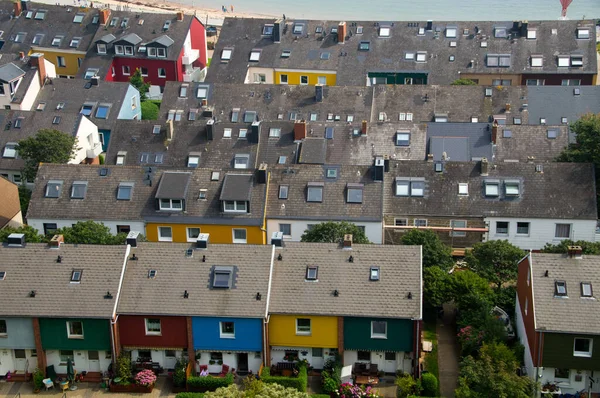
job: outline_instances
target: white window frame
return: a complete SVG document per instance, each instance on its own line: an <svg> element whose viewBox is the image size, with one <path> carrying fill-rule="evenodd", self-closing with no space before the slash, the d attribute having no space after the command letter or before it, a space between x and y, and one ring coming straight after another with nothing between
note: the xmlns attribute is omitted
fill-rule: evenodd
<svg viewBox="0 0 600 398"><path fill-rule="evenodd" d="M124 55L124 46L122 45L116 45L114 46L115 50L115 54L118 55Z"/></svg>
<svg viewBox="0 0 600 398"><path fill-rule="evenodd" d="M451 220L450 223L450 229L451 227L450 236L453 237L466 237L467 233L466 231L456 231L451 228L467 228L467 220ZM453 225L456 223L464 223L464 226L457 226Z"/></svg>
<svg viewBox="0 0 600 398"><path fill-rule="evenodd" d="M160 78L166 78L166 69L161 67L159 67L157 71L159 79ZM165 73L163 73L161 75L161 71Z"/></svg>
<svg viewBox="0 0 600 398"><path fill-rule="evenodd" d="M572 224L568 223L556 223L555 226L555 234L554 239L571 239L572 237ZM569 235L565 237L561 236L557 236L557 230L559 226L563 226L565 225L569 226Z"/></svg>
<svg viewBox="0 0 600 398"><path fill-rule="evenodd" d="M159 318L146 318L144 319L145 323L145 334L148 335L153 335L158 336L162 335L162 328L161 319ZM150 330L149 327L150 320L158 320L158 330Z"/></svg>
<svg viewBox="0 0 600 398"><path fill-rule="evenodd" d="M507 236L509 235L510 229L510 222L508 221L496 221L496 235ZM498 224L501 223L506 223L506 231L504 232L500 232L499 229Z"/></svg>
<svg viewBox="0 0 600 398"><path fill-rule="evenodd" d="M588 357L588 358L592 357L593 349L593 339L591 338L576 337L575 339L574 337L573 352L573 356L578 357ZM576 351L575 348L577 340L589 340L590 344L589 351Z"/></svg>
<svg viewBox="0 0 600 398"><path fill-rule="evenodd" d="M488 197L499 197L500 193L500 184L497 182L485 182L485 188L484 186L485 192L485 196Z"/></svg>
<svg viewBox="0 0 600 398"><path fill-rule="evenodd" d="M232 242L236 244L246 244L247 242L247 230L243 228L236 228L232 229ZM235 235L236 231L244 231L245 238L243 239L236 238Z"/></svg>
<svg viewBox="0 0 600 398"><path fill-rule="evenodd" d="M84 339L84 333L83 322L81 321L67 321L66 323L68 340L69 339ZM76 324L74 323L80 323L81 325L81 334L72 333L71 328L72 324Z"/></svg>
<svg viewBox="0 0 600 398"><path fill-rule="evenodd" d="M224 212L231 213L245 213L247 212L247 208L248 206L247 201L231 200L224 200L223 207Z"/></svg>
<svg viewBox="0 0 600 398"><path fill-rule="evenodd" d="M60 67L66 67L66 63L65 58L64 56L57 56L57 66Z"/></svg>
<svg viewBox="0 0 600 398"><path fill-rule="evenodd" d="M223 133L223 138L231 138L232 136L232 129L230 128L224 128Z"/></svg>
<svg viewBox="0 0 600 398"><path fill-rule="evenodd" d="M173 241L172 232L172 227L168 226L159 226L157 227L158 233L158 241L171 242ZM168 229L170 232L171 237L165 237L161 236L161 230L164 229Z"/></svg>
<svg viewBox="0 0 600 398"><path fill-rule="evenodd" d="M196 242L198 237L201 232L201 231L200 227L187 227L186 230L187 241L190 242ZM198 230L198 234L195 236L194 236L190 234L191 230Z"/></svg>
<svg viewBox="0 0 600 398"><path fill-rule="evenodd" d="M123 65L122 68L122 74L125 76L129 76L131 71L130 67L127 65Z"/></svg>
<svg viewBox="0 0 600 398"><path fill-rule="evenodd" d="M295 322L296 328L296 335L300 335L309 336L312 334L312 320L309 318L296 318ZM299 321L301 320L308 320L309 322L308 329L306 329L306 326L299 326Z"/></svg>
<svg viewBox="0 0 600 398"><path fill-rule="evenodd" d="M387 339L387 321L371 321L371 338L374 339ZM385 332L383 333L376 333L374 330L375 323L383 323L385 326Z"/></svg>
<svg viewBox="0 0 600 398"><path fill-rule="evenodd" d="M164 58L167 56L165 48L159 48L161 47L157 48L157 57Z"/></svg>
<svg viewBox="0 0 600 398"><path fill-rule="evenodd" d="M187 167L192 168L196 168L199 166L200 156L198 155L189 155L188 158Z"/></svg>
<svg viewBox="0 0 600 398"><path fill-rule="evenodd" d="M517 224L516 235L521 236L528 236L530 235L531 223L522 221L523 222L517 222ZM519 224L527 224L527 233L519 232Z"/></svg>
<svg viewBox="0 0 600 398"><path fill-rule="evenodd" d="M106 54L107 52L107 47L105 43L97 43L97 53L100 54Z"/></svg>
<svg viewBox="0 0 600 398"><path fill-rule="evenodd" d="M458 195L463 196L468 196L469 192L468 191L468 183L459 183L458 186Z"/></svg>
<svg viewBox="0 0 600 398"><path fill-rule="evenodd" d="M309 76L307 75L301 75L300 78L300 85L308 85L309 83ZM303 78L306 78L306 82L304 84L303 82Z"/></svg>
<svg viewBox="0 0 600 398"><path fill-rule="evenodd" d="M543 67L543 56L541 55L532 55L531 58L531 67Z"/></svg>
<svg viewBox="0 0 600 398"><path fill-rule="evenodd" d="M235 339L235 322L231 321L223 321L219 322L219 330L220 338L231 339ZM223 329L224 324L232 324L233 326L233 332L224 332Z"/></svg>
<svg viewBox="0 0 600 398"><path fill-rule="evenodd" d="M156 57L156 52L157 54L156 47L147 47L147 53L148 57Z"/></svg>
<svg viewBox="0 0 600 398"><path fill-rule="evenodd" d="M160 199L159 200L159 209L162 210L178 211L182 211L184 210L183 206L184 204L182 199L170 199L162 198ZM166 200L170 201L168 207L165 203L163 206L163 201L168 201ZM180 207L176 207L176 203L180 203Z"/></svg>
<svg viewBox="0 0 600 398"><path fill-rule="evenodd" d="M280 84L284 84L287 85L288 83L288 75L286 74L279 74Z"/></svg>

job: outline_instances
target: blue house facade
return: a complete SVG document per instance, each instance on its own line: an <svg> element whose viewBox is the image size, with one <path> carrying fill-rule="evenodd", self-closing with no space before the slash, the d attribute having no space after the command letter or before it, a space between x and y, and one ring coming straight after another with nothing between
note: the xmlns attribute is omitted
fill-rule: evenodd
<svg viewBox="0 0 600 398"><path fill-rule="evenodd" d="M12 375L16 371L23 374L26 369L29 373L37 367L37 356L35 346L33 323L32 318L13 318L0 316L0 376L4 376L10 371Z"/></svg>
<svg viewBox="0 0 600 398"><path fill-rule="evenodd" d="M134 120L141 120L141 108L140 93L136 88L129 84L118 115L117 119Z"/></svg>
<svg viewBox="0 0 600 398"><path fill-rule="evenodd" d="M262 362L263 337L262 332L262 319L242 318L202 317L192 317L192 326L194 346L198 366L207 365L209 373L220 373L223 364L227 365L242 373L250 371L256 374L259 370Z"/></svg>

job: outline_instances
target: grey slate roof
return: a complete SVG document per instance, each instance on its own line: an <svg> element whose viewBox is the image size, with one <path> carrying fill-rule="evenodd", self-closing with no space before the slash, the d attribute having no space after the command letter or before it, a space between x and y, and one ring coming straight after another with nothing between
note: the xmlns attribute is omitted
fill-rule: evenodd
<svg viewBox="0 0 600 398"><path fill-rule="evenodd" d="M267 218L272 219L299 219L359 221L372 221L376 222L382 220L382 207L383 183L373 181L372 174L372 166L336 166L302 165L300 166L278 166L270 169L270 187L267 202ZM347 203L347 187L348 183L356 183L363 184L363 192L362 203ZM307 202L307 187L309 183L323 183L323 202ZM280 186L288 186L288 199L279 199L279 192ZM332 178L327 178L327 169L335 169L338 177Z"/></svg>
<svg viewBox="0 0 600 398"><path fill-rule="evenodd" d="M379 317L421 319L422 291L421 268L421 250L419 246L363 245L353 244L352 250L342 250L338 244L317 243L313 244L286 242L284 248L276 250L282 254L282 261L275 260L269 313L279 314L296 314ZM308 266L318 265L318 282L305 282L306 268ZM380 266L380 280L375 282L368 279L371 266ZM334 290L338 290L339 297L333 295ZM407 298L409 291L413 299ZM354 261L348 262L351 255Z"/></svg>
<svg viewBox="0 0 600 398"><path fill-rule="evenodd" d="M126 314L187 315L261 318L265 316L269 278L269 273L273 248L267 245L238 245L233 248L229 245L208 244L208 250L195 250L192 257L186 257L186 250L191 247L190 244L171 243L167 244L143 242L131 250L139 260L129 262L125 274L123 289L117 313ZM236 266L234 288L228 289L210 289L212 266ZM150 269L156 270L158 275L153 279L147 278ZM256 293L261 293L262 300L256 300ZM189 298L183 299L184 290L188 292Z"/></svg>
<svg viewBox="0 0 600 398"><path fill-rule="evenodd" d="M323 138L306 138L301 145L301 150L299 159L299 163L312 164L322 164L326 163L327 141Z"/></svg>
<svg viewBox="0 0 600 398"><path fill-rule="evenodd" d="M485 157L489 160L493 158L493 151L491 139L491 125L487 123L450 123L441 122L437 123L429 123L427 127L427 132L429 144L428 154L433 154L433 160L437 161L441 161L444 153L447 155L446 160L453 161L467 161L478 160Z"/></svg>
<svg viewBox="0 0 600 398"><path fill-rule="evenodd" d="M344 43L337 43L337 34L330 34L332 28L338 28L338 21L314 21L286 20L280 43L274 43L272 36L262 36L264 24L272 24L275 20L226 18L215 50L215 54L206 78L206 82L243 83L246 77L250 52L254 49L261 49L260 60L249 65L259 67L337 71L337 85L365 85L366 77L369 72L421 72L429 74L429 84L448 84L460 77L460 73L496 74L555 73L559 71L567 74L596 73L595 36L593 21L529 21L529 27L537 29L537 39L533 40L512 33L512 21L478 22L434 22L431 30L419 35L419 28L426 28L426 22L401 22L375 23L371 21L347 21L348 34ZM557 68L557 54L583 54L583 67ZM487 54L511 54L509 67L486 67ZM426 51L426 62L405 59L405 52ZM576 38L576 28L581 25L590 26L590 39L582 40ZM544 59L543 67L530 67L531 54L542 55ZM510 37L495 38L494 30L497 26L507 28ZM224 48L234 48L229 62L220 62L220 57ZM457 38L446 38L446 29L449 25L457 28ZM390 27L390 37L379 37L379 26ZM293 27L297 24L304 24L303 34L293 34ZM369 42L369 51L358 50L360 41ZM282 50L292 50L289 57L281 57ZM321 59L322 52L330 53L329 59ZM323 28L324 34L316 33L317 27ZM363 27L363 33L357 33L358 26ZM451 46L449 42L455 42L457 46ZM464 35L464 29L468 29L468 34Z"/></svg>
<svg viewBox="0 0 600 398"><path fill-rule="evenodd" d="M155 196L158 199L185 199L187 196L191 173L171 172L166 171L162 176L159 183L158 189Z"/></svg>
<svg viewBox="0 0 600 398"><path fill-rule="evenodd" d="M3 83L8 83L17 78L25 75L25 71L24 71L12 62L0 66L0 81L5 82Z"/></svg>
<svg viewBox="0 0 600 398"><path fill-rule="evenodd" d="M115 304L126 247L122 246L87 245L61 245L60 249L51 249L45 244L27 243L25 247L9 247L4 244L0 247L0 270L6 272L6 278L0 282L0 293L3 303L0 313L5 316L53 317L67 317L110 318ZM83 269L81 283L70 283L73 269ZM112 299L103 298L108 291L113 295ZM35 297L29 297L31 290L35 291ZM57 264L57 258L60 254L62 262ZM73 310L76 302L76 311Z"/></svg>
<svg viewBox="0 0 600 398"><path fill-rule="evenodd" d="M235 201L249 201L251 198L253 182L253 176L250 174L239 174L228 173L225 176L221 193L220 200Z"/></svg>
<svg viewBox="0 0 600 398"><path fill-rule="evenodd" d="M143 220L176 223L188 222L193 223L238 225L262 225L265 209L266 184L258 184L254 179L250 201L249 213L222 213L219 199L225 172L219 169L220 177L218 181L211 181L211 169L179 169L151 167L150 180L148 180L147 167L99 165L68 165L42 164L39 169L28 212L28 218L33 219L128 220L139 221ZM185 198L186 212L158 211L155 199L161 178L165 172L192 173ZM71 187L74 181L88 181L88 187L85 199L70 199ZM45 198L46 182L50 180L64 181L59 198ZM131 200L117 200L117 190L121 182L134 183ZM199 189L206 189L206 200L198 200ZM108 169L107 176L100 176L100 169ZM235 174L241 174L239 169ZM248 175L254 175L249 170ZM150 186L146 181L152 181Z"/></svg>
<svg viewBox="0 0 600 398"><path fill-rule="evenodd" d="M530 253L532 259L531 266L532 270L531 279L534 297L533 301L536 326L536 330L541 330L549 332L555 332L579 334L597 334L600 327L600 319L596 316L600 307L600 302L595 298L581 298L580 282L591 282L593 288L600 286L600 279L597 271L600 266L600 256L585 256L581 259L570 258L564 254ZM556 280L566 281L568 297L554 297ZM548 277L543 276L548 269Z"/></svg>
<svg viewBox="0 0 600 398"><path fill-rule="evenodd" d="M528 86L529 112L529 124L540 124L540 119L545 117L547 125L558 125L562 124L562 118L566 117L569 124L575 121L582 115L588 113L600 114L600 86Z"/></svg>
<svg viewBox="0 0 600 398"><path fill-rule="evenodd" d="M514 163L498 162L489 166L489 176L481 176L479 162L448 162L443 165L443 172L435 172L433 162L414 162L390 161L390 173L385 173L384 182L384 214L436 216L517 217L532 218L573 219L593 220L597 219L594 169L591 164L579 163L543 163L543 173L536 172L536 163ZM395 177L425 178L424 197L395 197ZM511 198L504 196L502 180L518 180L520 185L520 197ZM484 197L484 184L485 180L495 180L500 182L500 196L496 198ZM458 183L468 183L468 196L458 196Z"/></svg>
<svg viewBox="0 0 600 398"><path fill-rule="evenodd" d="M566 125L558 126L511 125L513 126L500 126L498 133L495 154L496 161L519 161L524 162L533 156L536 162L549 162L555 160L560 153L566 148L569 142L569 130ZM549 130L553 130L557 132L556 138L549 138ZM506 130L510 131L510 137L505 137Z"/></svg>

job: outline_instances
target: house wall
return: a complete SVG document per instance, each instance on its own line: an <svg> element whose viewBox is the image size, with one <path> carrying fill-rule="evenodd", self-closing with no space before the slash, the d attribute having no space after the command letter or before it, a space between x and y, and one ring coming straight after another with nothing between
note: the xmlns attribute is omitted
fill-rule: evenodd
<svg viewBox="0 0 600 398"><path fill-rule="evenodd" d="M41 87L39 77L39 72L36 70L35 75L31 80L27 89L20 103L11 105L11 109L18 109L26 111L30 111L33 107L39 93ZM49 62L45 61L45 65Z"/></svg>
<svg viewBox="0 0 600 398"><path fill-rule="evenodd" d="M129 82L130 77L132 76L136 69L143 67L148 68L148 76L144 77L144 81L153 85L164 86L166 81L178 81L177 64L175 61L168 60L141 58L124 58L115 56L113 59L112 67L114 67L115 75L112 79L112 81ZM166 72L166 78L158 78L158 68L164 68ZM123 75L121 67L126 65L130 67L130 75ZM111 75L111 69L107 74ZM171 49L167 49L167 51L174 51Z"/></svg>
<svg viewBox="0 0 600 398"><path fill-rule="evenodd" d="M517 74L482 74L466 73L464 72L459 75L456 78L476 80L478 85L491 86L494 80L502 79L503 80L511 80L511 86L517 86L521 84L521 75Z"/></svg>
<svg viewBox="0 0 600 398"><path fill-rule="evenodd" d="M28 225L38 230L38 232L43 233L45 223L56 223L58 228L70 227L80 221L85 221L88 219L69 219L65 220L51 219L28 219ZM145 224L139 221L123 220L113 221L115 220L95 220L96 222L101 223L110 228L110 233L117 235L117 226L130 226L130 230L133 231L144 232L145 228Z"/></svg>
<svg viewBox="0 0 600 398"><path fill-rule="evenodd" d="M75 76L79 70L79 62L82 62L86 55L86 52L62 50L56 51L50 48L36 47L32 47L29 55L36 52L44 54L45 59L52 63L55 66L57 75L75 77ZM64 57L65 63L65 67L59 67L57 57Z"/></svg>
<svg viewBox="0 0 600 398"><path fill-rule="evenodd" d="M268 329L269 345L274 346L301 347L338 348L338 343L337 337L338 333L338 322L337 317L302 315L284 315L272 314L270 318ZM311 335L296 335L296 318L307 318L311 319Z"/></svg>
<svg viewBox="0 0 600 398"><path fill-rule="evenodd" d="M59 318L39 318L42 344L44 350L111 350L110 338L109 319ZM67 321L83 321L83 331L84 337L79 339L72 339L68 338L67 329ZM74 303L74 308L76 308L76 303Z"/></svg>
<svg viewBox="0 0 600 398"><path fill-rule="evenodd" d="M150 351L152 362L156 362L165 369L174 369L176 364L177 360L183 358L183 350L179 349L173 349L171 353L167 353L167 351L163 349L153 349L148 351ZM141 350L135 349L131 351L131 357L132 361L136 361L139 357L140 351ZM174 353L174 356L170 355Z"/></svg>
<svg viewBox="0 0 600 398"><path fill-rule="evenodd" d="M209 373L220 373L222 369L222 365L228 365L231 368L238 369L238 352L222 352L223 364L221 365L217 364L210 364L210 359L211 357L210 352L204 351L196 353L200 355L197 361L196 369L199 373L201 365L207 365ZM252 373L257 374L262 364L262 355L260 351L255 352L248 352L248 370L254 372ZM220 352L218 349L212 352Z"/></svg>
<svg viewBox="0 0 600 398"><path fill-rule="evenodd" d="M299 360L307 360L310 366L316 369L322 369L325 363L329 360L334 360L337 352L336 348L323 348L321 357L314 357L312 347L300 346L290 346L282 347L274 346L271 350L271 354L270 363L274 365L280 362L287 362L284 358L286 350L294 350L298 351Z"/></svg>
<svg viewBox="0 0 600 398"><path fill-rule="evenodd" d="M428 84L428 73L424 73L415 71L416 72L369 72L367 76L369 79L369 86L372 82L371 78L386 78L386 84L396 85L415 84ZM413 83L407 83L405 79L409 78L413 78Z"/></svg>
<svg viewBox="0 0 600 398"><path fill-rule="evenodd" d="M90 120L85 116L82 115L75 134L77 140L76 147L80 149L75 152L75 157L68 163L73 164L78 164L84 161L88 157L87 150L94 150L94 158L102 152L102 148L98 131L98 127Z"/></svg>
<svg viewBox="0 0 600 398"><path fill-rule="evenodd" d="M453 217L439 217L421 216L403 215L399 214L393 215L388 214L384 216L384 221L385 225L395 226L395 219L406 219L409 226L413 226L416 219L427 219L427 226L434 227L450 227L452 220L463 220L467 221L466 228L485 228L486 224L482 218L457 216ZM475 243L483 242L484 232L466 232L466 236L463 237L451 236L450 231L439 231L433 230L438 236L442 242L453 247L461 247L459 248L472 247ZM404 233L410 231L410 229L385 229L384 240L386 244L401 244L401 240Z"/></svg>
<svg viewBox="0 0 600 398"><path fill-rule="evenodd" d="M413 335L414 321L406 319L363 318L351 317L344 317L344 350L385 351L392 351L411 352L413 349ZM387 321L387 338L371 338L371 321Z"/></svg>
<svg viewBox="0 0 600 398"><path fill-rule="evenodd" d="M308 229L308 225L315 225L326 221L306 220L296 220L274 219L267 219L267 235L269 242L273 232L278 232L280 229L280 224L291 224L291 236L284 236L284 240L289 241L299 242L303 233ZM365 227L365 233L368 239L373 243L378 244L382 243L382 222L362 222L356 221L356 225Z"/></svg>
<svg viewBox="0 0 600 398"><path fill-rule="evenodd" d="M17 228L23 226L23 222L22 213L20 210L11 220L9 220L5 227L7 226Z"/></svg>
<svg viewBox="0 0 600 398"><path fill-rule="evenodd" d="M545 79L544 85L561 85L563 79L581 79L581 85L594 85L594 74L553 74L523 74L521 78L521 85L526 85L526 81L529 79Z"/></svg>
<svg viewBox="0 0 600 398"><path fill-rule="evenodd" d="M118 321L119 338L122 346L139 347L137 346L147 347L180 348L187 348L187 326L185 317L167 316L142 316L120 315ZM145 322L145 318L159 318L161 321L161 335L146 335Z"/></svg>
<svg viewBox="0 0 600 398"><path fill-rule="evenodd" d="M540 345L539 339L541 334L535 332L535 320L534 299L533 299L531 282L527 283L528 273L530 270L529 257L525 257L518 265L517 288L517 301L515 311L520 314L517 318L517 329L519 338L524 346L529 347L529 356L532 359L530 367L538 366L538 349ZM525 311L525 304L527 301L527 311ZM529 375L534 374L533 369ZM528 357L527 353L524 357Z"/></svg>
<svg viewBox="0 0 600 398"><path fill-rule="evenodd" d="M207 44L206 31L205 27L195 15L191 20L190 30L189 34L191 38L191 48L199 50L199 58L193 64L194 67L204 68L207 63Z"/></svg>
<svg viewBox="0 0 600 398"><path fill-rule="evenodd" d="M13 107L11 104L10 88L9 84L1 83L0 83L3 87L5 95L1 95L0 93L0 106L3 110L7 106L11 106L13 110L14 109L20 109L17 107Z"/></svg>
<svg viewBox="0 0 600 398"><path fill-rule="evenodd" d="M336 85L337 77L336 71L320 70L309 70L287 69L276 69L275 71L274 84L281 84L281 80L280 76L283 74L288 74L288 85L300 85L300 76L308 76L308 85L314 85L318 84L318 77L323 75L326 79L326 85L331 86ZM332 56L336 56L333 53Z"/></svg>
<svg viewBox="0 0 600 398"><path fill-rule="evenodd" d="M32 319L30 318L10 318L0 317L0 320L6 321L7 331L7 337L0 337L0 348L19 349L35 349L35 343Z"/></svg>
<svg viewBox="0 0 600 398"><path fill-rule="evenodd" d="M523 361L526 369L527 375L531 376L535 374L535 368L533 362L532 352L532 348L529 344L527 333L523 317L523 313L521 311L520 300L517 294L517 304L515 311L515 324L517 335L521 344L524 346L524 356Z"/></svg>
<svg viewBox="0 0 600 398"><path fill-rule="evenodd" d="M272 68L260 67L251 67L247 69L247 74L245 80L245 84L252 84L256 83L255 74L265 74L265 82L262 84L279 84L279 81L276 81L274 77L274 71Z"/></svg>
<svg viewBox="0 0 600 398"><path fill-rule="evenodd" d="M226 351L232 350L243 351L262 351L262 319L236 318L206 317L192 317L192 324L194 349L199 350L213 350L217 351L221 350ZM234 327L235 337L233 338L220 336L220 322L234 322Z"/></svg>
<svg viewBox="0 0 600 398"><path fill-rule="evenodd" d="M140 93L136 88L131 85L129 85L122 105L118 115L117 119L134 120L141 120L141 110Z"/></svg>
<svg viewBox="0 0 600 398"><path fill-rule="evenodd" d="M412 367L412 353L408 352L395 352L395 360L385 360L385 351L372 351L369 363L377 364L378 370L382 370L387 373L395 373L398 369L406 373L411 374L413 370ZM344 366L354 365L357 362L366 362L358 360L358 352L355 350L344 350L343 362Z"/></svg>
<svg viewBox="0 0 600 398"><path fill-rule="evenodd" d="M158 241L158 226L170 226L172 229L173 242L187 242L187 228L200 228L201 233L210 233L210 242L215 243L233 243L233 229L246 229L247 244L265 244L266 238L264 233L259 226L246 226L224 225L211 225L189 224L161 224L148 222L146 226L146 238L150 241Z"/></svg>
<svg viewBox="0 0 600 398"><path fill-rule="evenodd" d="M111 350L98 350L99 361L96 362L97 365L93 365L89 358L89 351L85 350L74 350L73 353L74 368L79 374L83 371L98 371L102 372L107 371L109 366L111 363ZM62 374L66 374L67 370L67 363L61 361L59 350L47 350L46 353L47 365L54 365L57 373Z"/></svg>
<svg viewBox="0 0 600 398"><path fill-rule="evenodd" d="M557 384L560 383L561 394L574 394L587 388L588 379L591 375L591 371L580 370L574 369L570 369L569 375L569 379L559 379L555 377L555 368L543 367L545 368L539 370L540 376L538 380L542 386L548 382Z"/></svg>
<svg viewBox="0 0 600 398"><path fill-rule="evenodd" d="M563 239L555 238L555 229L557 223L566 224L572 224L572 235L570 239L574 240L595 241L596 220L553 219L538 219L499 217L486 217L485 221L489 226L488 240L505 239L516 246L526 250L538 250L543 248L546 243L556 244L560 243ZM517 228L517 222L530 222L530 227L529 236L516 235ZM499 221L509 221L509 231L508 235L500 235L496 233L496 223Z"/></svg>
<svg viewBox="0 0 600 398"><path fill-rule="evenodd" d="M561 333L555 333L545 332L544 337L542 366L546 367L575 369L588 370L600 369L600 335L581 335ZM576 337L593 338L592 351L592 357L578 357L573 355L574 349L574 340Z"/></svg>

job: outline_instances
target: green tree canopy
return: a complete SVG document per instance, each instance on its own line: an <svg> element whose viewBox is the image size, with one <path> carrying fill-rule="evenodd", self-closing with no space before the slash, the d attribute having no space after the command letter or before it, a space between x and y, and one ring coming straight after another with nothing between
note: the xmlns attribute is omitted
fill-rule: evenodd
<svg viewBox="0 0 600 398"><path fill-rule="evenodd" d="M136 68L134 74L130 77L129 81L131 85L135 87L139 92L141 101L145 101L147 99L146 92L147 94L151 85L152 84L144 82L144 79L139 68Z"/></svg>
<svg viewBox="0 0 600 398"><path fill-rule="evenodd" d="M434 231L422 229L413 229L403 235L401 239L403 245L423 245L423 267L426 268L433 266L437 266L444 270L448 270L454 265L451 248L443 243Z"/></svg>
<svg viewBox="0 0 600 398"><path fill-rule="evenodd" d="M475 244L473 250L466 254L465 259L470 269L471 269L484 278L493 283L499 288L505 283L515 280L517 276L517 262L524 257L526 253L524 251L513 245L507 240L493 240L487 242Z"/></svg>
<svg viewBox="0 0 600 398"><path fill-rule="evenodd" d="M437 266L431 266L423 269L423 289L424 301L427 306L435 308L440 307L446 302L449 301L450 291L450 280L451 276L444 270Z"/></svg>
<svg viewBox="0 0 600 398"><path fill-rule="evenodd" d="M363 244L367 243L371 243L366 236L364 230L352 223L342 221L344 222L324 222L316 225L310 229L305 231L301 237L301 242L339 243L343 241L344 235L348 234L352 234L353 238L353 243Z"/></svg>
<svg viewBox="0 0 600 398"><path fill-rule="evenodd" d="M159 110L159 106L154 103L150 101L145 101L141 103L142 119L145 120L155 120L158 118Z"/></svg>
<svg viewBox="0 0 600 398"><path fill-rule="evenodd" d="M244 380L244 388L240 389L235 383L227 387L222 387L213 392L204 393L206 398L282 398L309 398L308 394L289 387L285 387L281 385L273 383L265 383L259 380L250 377L251 381Z"/></svg>
<svg viewBox="0 0 600 398"><path fill-rule="evenodd" d="M43 236L39 234L38 230L30 226L25 225L17 228L8 226L0 230L0 242L6 242L9 235L13 233L21 233L25 234L25 241L32 243L39 243L43 241Z"/></svg>
<svg viewBox="0 0 600 398"><path fill-rule="evenodd" d="M450 298L453 299L459 311L463 309L467 310L472 307L475 302L480 303L485 303L490 306L493 302L494 298L494 293L490 286L488 281L472 271L467 270L459 271L453 273L450 279Z"/></svg>
<svg viewBox="0 0 600 398"><path fill-rule="evenodd" d="M600 242L577 241L567 240L561 240L558 244L554 244L546 243L546 244L541 251L545 253L568 253L568 246L578 246L582 247L583 254L590 255L600 255Z"/></svg>
<svg viewBox="0 0 600 398"><path fill-rule="evenodd" d="M111 235L110 228L101 223L97 223L90 220L89 221L79 222L71 227L65 227L57 230L54 234L62 234L64 238L64 243L81 244L116 245L125 243L127 234L122 233L115 235Z"/></svg>
<svg viewBox="0 0 600 398"><path fill-rule="evenodd" d="M460 78L452 82L451 85L477 85L477 83L471 79L464 78Z"/></svg>
<svg viewBox="0 0 600 398"><path fill-rule="evenodd" d="M20 157L25 160L25 165L23 172L27 180L34 181L40 162L65 164L74 158L75 151L76 139L73 135L56 130L50 129L43 129L38 131L36 135L19 141L16 149Z"/></svg>
<svg viewBox="0 0 600 398"><path fill-rule="evenodd" d="M461 363L459 386L455 393L456 398L486 398L490 397L513 398L527 398L533 395L535 383L526 376L518 376L516 372L518 364L511 350L503 344L484 344L481 349L479 359L469 356L465 357Z"/></svg>

